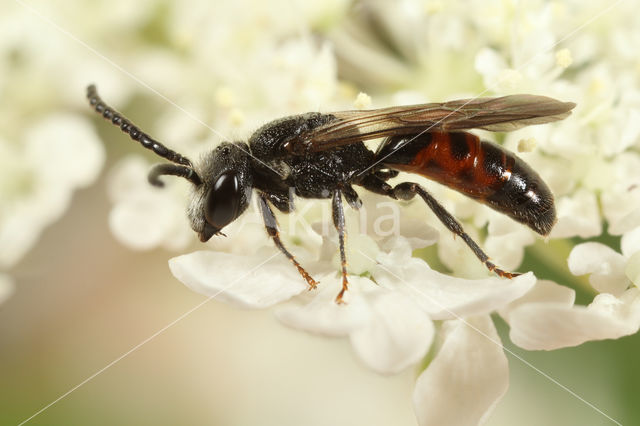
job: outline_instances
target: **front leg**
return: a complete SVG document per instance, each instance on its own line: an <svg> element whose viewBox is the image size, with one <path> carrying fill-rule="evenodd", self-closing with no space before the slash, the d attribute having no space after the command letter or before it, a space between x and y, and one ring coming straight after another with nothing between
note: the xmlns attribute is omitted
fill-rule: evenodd
<svg viewBox="0 0 640 426"><path fill-rule="evenodd" d="M292 262L299 272L309 285L309 290L314 289L317 285L317 283L305 269L299 264L295 258L284 246L280 238L276 219L273 212L268 204L267 197L264 193L260 193L258 201L268 235L272 238L275 244L282 253Z"/></svg>
<svg viewBox="0 0 640 426"><path fill-rule="evenodd" d="M334 225L338 233L339 243L339 247L341 259L342 284L342 288L336 298L336 303L340 304L344 303L343 298L344 294L348 288L347 271L346 267L347 265L345 250L345 223L344 212L342 202L342 192L336 188L333 193L332 203L333 219Z"/></svg>

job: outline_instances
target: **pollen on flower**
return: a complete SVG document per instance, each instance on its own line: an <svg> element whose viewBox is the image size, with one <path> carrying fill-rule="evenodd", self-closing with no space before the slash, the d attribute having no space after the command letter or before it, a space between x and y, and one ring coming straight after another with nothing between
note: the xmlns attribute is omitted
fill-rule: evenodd
<svg viewBox="0 0 640 426"><path fill-rule="evenodd" d="M532 138L524 138L519 140L517 147L518 152L532 152L535 148L537 144L537 142L535 138L531 137Z"/></svg>
<svg viewBox="0 0 640 426"><path fill-rule="evenodd" d="M551 9L553 14L556 18L560 18L565 16L567 11L567 7L564 3L557 1L559 2L553 2L551 5Z"/></svg>
<svg viewBox="0 0 640 426"><path fill-rule="evenodd" d="M222 86L217 89L215 93L215 101L219 106L227 108L232 107L235 103L235 95L232 89L226 86Z"/></svg>
<svg viewBox="0 0 640 426"><path fill-rule="evenodd" d="M358 109L364 109L370 107L372 102L371 97L367 94L363 92L360 92L357 96L354 102L354 106Z"/></svg>
<svg viewBox="0 0 640 426"><path fill-rule="evenodd" d="M512 69L505 69L500 72L498 79L498 83L501 89L506 90L511 90L516 89L522 80L522 75L519 71Z"/></svg>
<svg viewBox="0 0 640 426"><path fill-rule="evenodd" d="M245 123L246 119L246 118L244 114L241 110L237 108L233 108L230 113L229 117L230 121L233 126L239 127Z"/></svg>
<svg viewBox="0 0 640 426"><path fill-rule="evenodd" d="M557 67L558 66L562 68L567 68L572 64L573 60L572 55L570 50L566 48L565 48L558 50L555 55Z"/></svg>
<svg viewBox="0 0 640 426"><path fill-rule="evenodd" d="M193 47L195 41L193 33L189 31L181 30L173 34L172 40L175 45L176 46L182 49L188 49Z"/></svg>
<svg viewBox="0 0 640 426"><path fill-rule="evenodd" d="M598 77L594 77L589 83L588 87L588 91L593 95L597 95L602 92L603 88L607 86L606 85L605 83L602 79Z"/></svg>
<svg viewBox="0 0 640 426"><path fill-rule="evenodd" d="M428 14L435 14L442 11L444 9L444 5L442 1L436 0L432 1L429 1L424 5L424 9L427 15Z"/></svg>

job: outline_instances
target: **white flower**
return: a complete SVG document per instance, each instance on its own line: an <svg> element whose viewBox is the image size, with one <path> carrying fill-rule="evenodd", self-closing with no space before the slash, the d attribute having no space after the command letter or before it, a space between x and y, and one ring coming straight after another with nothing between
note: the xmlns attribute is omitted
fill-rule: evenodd
<svg viewBox="0 0 640 426"><path fill-rule="evenodd" d="M173 275L195 291L244 307L253 308L264 308L288 299L293 296L305 290L305 283L301 280L295 268L286 266L290 266L288 260L282 256L275 257L272 253L267 253L263 250L255 255L239 255L210 251L199 251L171 259L169 264Z"/></svg>
<svg viewBox="0 0 640 426"><path fill-rule="evenodd" d="M109 193L114 204L109 216L109 223L112 231L119 240L130 247L141 250L161 246L175 250L185 249L192 240L193 234L185 214L187 198L185 192L187 182L180 179L164 179L165 187L159 188L150 185L147 180L147 174L151 165L138 156L131 156L122 160L111 173L109 181Z"/></svg>
<svg viewBox="0 0 640 426"><path fill-rule="evenodd" d="M575 294L573 290L548 281L540 281L532 291L502 312L511 327L510 336L515 344L529 350L548 350L578 345L591 340L613 339L636 333L640 327L640 290L635 286L630 287L630 271L639 270L640 258L632 256L626 257L599 243L583 243L574 247L569 258L569 267L572 273L578 275L591 274L589 280L591 284L599 293L588 307L574 305Z"/></svg>
<svg viewBox="0 0 640 426"><path fill-rule="evenodd" d="M558 220L550 239L600 236L605 218L611 235L624 235L622 255L598 245L577 245L569 262L575 274L591 273L591 282L599 293L588 307L574 305L574 291L526 274L511 281L490 278L467 280L487 275L483 264L418 201L402 207L399 232L383 235L386 212L377 212L357 221L358 215L347 209L348 253L351 286L344 307L333 303L340 286L336 236L330 221L321 221L325 203L296 200L298 213L279 217L283 241L321 284L310 293L292 265L274 248L254 207L224 230L230 238L215 238L206 250L171 259L172 273L195 291L247 308L264 308L276 305L276 316L289 326L323 335L348 337L357 356L369 367L381 373L395 373L419 362L430 349L435 356L418 380L413 402L420 424L464 424L483 423L508 386L506 360L489 314L497 309L510 325L513 342L529 349L550 349L634 333L638 327L638 288L628 286L640 276L639 234L640 218L640 157L636 152L640 142L640 93L636 43L640 38L632 2L622 2L597 20L598 24L570 33L610 6L607 2L574 3L571 8L558 2L452 1L364 2L346 19L347 3L339 0L330 2L277 2L267 5L241 1L212 6L208 1L196 1L188 8L171 6L160 25L167 44L147 45L134 19L111 22L142 46L135 58L126 57L128 67L210 126L208 130L174 110L162 113L149 133L188 156L210 150L220 139L245 140L258 126L280 116L314 110L350 109L359 90L371 92L373 106L521 92L540 94L578 103L571 118L551 126L533 126L502 136L480 131L482 138L500 142L517 154L541 174L556 196ZM159 246L183 251L193 239L183 213L185 206L183 184L170 182L163 192L146 185L146 167L138 160L126 159L111 176L110 193L115 204L109 219L114 233L126 244L143 250ZM532 231L451 190L411 176L431 191L500 266L515 271L525 258L525 247L547 251ZM436 243L439 261L452 271L452 276L440 274L412 255L415 249ZM128 89L104 98L126 104ZM298 226L304 221L316 227Z"/></svg>
<svg viewBox="0 0 640 426"><path fill-rule="evenodd" d="M339 290L339 282L334 274L326 275L322 282L327 283L309 303L284 306L276 311L277 316L284 324L303 330L328 336L348 336L355 352L368 367L381 373L396 373L417 362L425 355L431 344L435 329L429 316L406 296L394 291L377 286L371 280L360 277L352 277L352 290L348 296L347 306L340 306L335 303L335 296Z"/></svg>
<svg viewBox="0 0 640 426"><path fill-rule="evenodd" d="M608 232L613 235L621 235L632 231L640 225L640 197L638 196L640 187L640 157L634 152L626 152L616 157L612 162L608 170L610 179L607 179L607 186L601 196L603 215L609 223Z"/></svg>
<svg viewBox="0 0 640 426"><path fill-rule="evenodd" d="M638 29L622 24L631 11L628 4L608 10L606 2L594 2L569 13L564 8L548 5L518 14L519 25L515 25L516 36L511 41L512 45L480 50L476 57L476 69L482 74L487 88L493 92L510 93L521 91L540 93L578 102L572 118L552 126L529 127L507 135L505 145L515 150L521 140L534 138L537 149L519 155L541 173L556 195L558 221L551 234L551 238L592 237L602 234L602 215L609 221L608 233L619 235L630 231L640 225L639 205L632 195L636 182L640 182L638 174L640 158L631 148L639 143L638 130L632 118L637 111L640 93L637 77L629 74L636 60L614 53L608 41L611 33L633 38ZM530 293L501 312L511 326L510 335L514 343L527 349L552 349L580 344L586 341L619 337L636 332L638 328L636 289L628 289L629 281L624 276L625 258L602 244L588 243L575 246L569 258L569 268L576 275L591 273L590 282L598 294L589 306L574 306L574 292L540 280ZM607 13L600 18L594 29L566 39L560 38L567 28L575 28L587 16L592 17L606 9ZM617 29L612 33L605 32L610 26ZM552 47L555 39L562 43ZM490 228L488 242L493 238Z"/></svg>
<svg viewBox="0 0 640 426"><path fill-rule="evenodd" d="M0 212L0 267L7 268L13 266L34 245L43 229L59 218L68 207L73 191L92 182L100 172L104 158L103 149L97 136L89 124L81 117L70 114L53 114L42 119L26 130L23 138L13 141L0 139L0 198L4 207Z"/></svg>
<svg viewBox="0 0 640 426"><path fill-rule="evenodd" d="M331 101L335 101L337 86L335 58L329 43L317 44L311 37L297 37L281 42L275 32L264 34L256 28L251 28L251 43L235 52L233 70L213 58L198 56L200 60L207 59L206 67L189 66L198 70L199 74L190 81L199 85L218 74L223 73L224 83L209 84L217 90L212 98L200 95L201 89L194 87L192 94L181 102L192 117L186 117L185 111L176 109L163 114L158 120L158 129L144 129L167 145L197 162L199 157L213 150L222 138L229 141L245 140L261 125L275 117L310 110L318 110ZM110 224L120 242L136 249L149 249L160 246L174 250L184 249L194 239L183 214L187 204L184 198L184 182L175 184L176 178L163 178L170 190L151 188L146 181L146 169L139 159L121 162L111 174L109 193L115 205L110 215ZM146 67L143 71L157 76L157 68L172 69L177 73L185 72L178 58L156 51L152 61L139 61ZM221 13L221 26L209 25L204 28L190 27L189 31L226 28L230 33L230 44L250 35L243 32L243 27L222 20L224 15L236 11L233 6L230 10L217 10L216 14ZM201 15L191 15L192 11L188 7L186 11L176 10L178 16L172 25L193 25L192 19L198 20ZM253 11L256 15L245 16L249 21L242 25L255 24L254 19L259 20L273 11L272 7ZM126 137L112 129L109 143L132 144ZM199 36L189 46L202 55L197 49L205 48ZM208 130L198 120L204 119L209 113L214 121ZM137 122L135 115L128 114L131 121ZM244 222L240 221L231 227L243 226ZM232 14L234 20L244 16ZM211 7L203 2L200 7Z"/></svg>
<svg viewBox="0 0 640 426"><path fill-rule="evenodd" d="M413 396L414 409L420 425L464 425L481 424L485 422L500 399L507 391L509 380L508 363L495 328L488 315L467 319L466 321L454 320L445 322L442 331L443 342L436 356L424 373L418 378Z"/></svg>
<svg viewBox="0 0 640 426"><path fill-rule="evenodd" d="M0 91L2 97L0 111L0 273L15 266L36 243L44 229L59 219L68 208L74 191L92 183L100 173L104 159L103 147L94 130L85 117L73 111L74 107L82 102L72 87L76 81L73 75L82 63L74 50L63 47L64 35L43 25L21 4L15 2L4 5L0 20ZM4 274L0 286L0 300L8 296L9 279Z"/></svg>
<svg viewBox="0 0 640 426"><path fill-rule="evenodd" d="M424 261L411 256L412 248L434 243L430 239L413 240L413 245L402 236L360 240L356 232L350 232L348 242L348 253L377 253L376 262L362 262L363 274L370 277L349 275L350 286L345 296L346 305L335 304L335 298L341 286L337 267L322 254L336 249L335 234L324 235L322 247L318 248L315 260L308 253L303 264L319 281L317 290L307 291L307 285L287 259L270 244L251 256L207 251L201 251L173 258L170 262L172 272L180 280L195 291L242 307L264 308L278 304L276 315L284 324L302 330L326 336L348 337L355 353L369 369L386 374L396 373L420 362L432 345L435 334L434 320L445 320L445 329L456 328L439 336L446 341L418 381L414 398L418 417L426 419L447 418L454 422L478 421L487 416L506 390L508 373L502 347L488 314L506 306L526 293L535 284L535 277L529 273L509 281L495 277L478 280L470 280L448 276L432 270ZM443 395L456 394L462 387L467 390L456 398L475 408L464 413L444 407L436 408L439 400L424 397L436 387L441 388L453 368L476 373L472 374L461 373L456 383L449 382L450 390ZM417 228L407 230L408 235L430 234ZM375 222L374 209L368 209L367 220ZM476 367L479 359L486 361L481 371Z"/></svg>

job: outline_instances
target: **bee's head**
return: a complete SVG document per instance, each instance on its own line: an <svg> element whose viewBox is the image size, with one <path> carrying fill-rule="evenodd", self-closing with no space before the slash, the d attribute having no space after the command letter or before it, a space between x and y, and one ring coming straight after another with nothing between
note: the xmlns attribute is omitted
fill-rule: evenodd
<svg viewBox="0 0 640 426"><path fill-rule="evenodd" d="M188 216L193 230L198 234L201 241L206 242L214 235L219 233L223 228L240 216L249 205L252 188L252 176L250 172L249 148L245 143L239 142L234 143L224 142L205 156L197 168L197 173L200 177L201 183L195 186L188 212Z"/></svg>
<svg viewBox="0 0 640 426"><path fill-rule="evenodd" d="M183 177L194 185L194 191L188 213L192 228L198 233L201 241L205 242L234 220L248 207L252 188L252 177L250 172L249 153L248 145L240 142L232 143L225 142L204 157L199 167L195 167L188 158L168 148L147 134L120 113L106 104L99 96L95 85L90 85L87 89L87 97L91 106L106 119L118 127L132 139L169 162L154 166L148 175L149 183L162 188L163 183L159 176L168 175Z"/></svg>

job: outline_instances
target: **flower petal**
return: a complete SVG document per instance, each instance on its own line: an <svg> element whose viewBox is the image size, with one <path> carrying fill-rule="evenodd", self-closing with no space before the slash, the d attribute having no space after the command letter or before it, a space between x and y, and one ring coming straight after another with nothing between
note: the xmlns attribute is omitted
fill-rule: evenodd
<svg viewBox="0 0 640 426"><path fill-rule="evenodd" d="M628 258L632 256L636 252L640 251L640 227L637 227L626 233L622 236L620 246L621 244L621 252L624 256Z"/></svg>
<svg viewBox="0 0 640 426"><path fill-rule="evenodd" d="M353 331L350 336L352 345L355 351L367 366L380 373L396 373L417 362L425 355L432 341L434 333L433 323L423 311L419 309L415 303L403 295L386 290L378 289L367 294L372 310L371 320L364 326Z"/></svg>
<svg viewBox="0 0 640 426"><path fill-rule="evenodd" d="M533 231L505 215L491 210L488 214L489 222L487 230L488 234L483 244L483 248L495 264L507 270L516 270L520 265L524 257L524 248L532 244L536 241Z"/></svg>
<svg viewBox="0 0 640 426"><path fill-rule="evenodd" d="M640 298L637 289L629 290L619 299L609 294L602 294L597 296L592 304L587 307L581 306L568 307L564 304L552 303L535 303L525 304L513 310L510 315L509 322L511 327L510 336L513 343L527 350L551 350L566 347L576 346L590 340L614 339L637 332L640 325Z"/></svg>
<svg viewBox="0 0 640 426"><path fill-rule="evenodd" d="M538 280L533 288L523 296L511 303L505 308L500 310L500 314L508 323L510 313L516 308L525 304L542 302L547 303L560 303L568 307L574 306L575 298L575 291L568 287L559 285L553 281L545 280Z"/></svg>
<svg viewBox="0 0 640 426"><path fill-rule="evenodd" d="M640 287L640 251L638 251L629 258L627 264L625 268L625 275L636 287Z"/></svg>
<svg viewBox="0 0 640 426"><path fill-rule="evenodd" d="M38 120L23 129L16 130L16 134L24 134L24 138L13 141L3 139L10 132L4 133L0 141L0 251L0 268L9 268L18 262L36 243L43 229L58 219L68 207L74 190L87 185L94 181L100 172L104 159L104 149L95 131L83 116L69 113L52 113ZM7 98L5 105L12 105ZM18 107L16 117L21 115Z"/></svg>
<svg viewBox="0 0 640 426"><path fill-rule="evenodd" d="M162 244L177 218L184 216L184 212L175 208L172 204L162 203L162 197L154 197L152 193L142 195L136 200L116 204L109 213L109 225L112 232L118 241L130 248L138 250L148 250ZM183 229L189 230L189 225L184 220Z"/></svg>
<svg viewBox="0 0 640 426"><path fill-rule="evenodd" d="M489 315L470 319L465 322L456 320L446 324L451 327L441 348L433 361L417 380L413 396L414 409L420 425L473 425L481 423L486 419L508 388L508 364L499 337Z"/></svg>
<svg viewBox="0 0 640 426"><path fill-rule="evenodd" d="M640 199L637 195L640 178L640 157L635 152L627 151L612 158L610 176L607 176L610 185L604 187L600 198L603 214L608 223L608 233L612 235L619 235L630 231L640 225ZM616 146L620 145L620 136L614 136ZM598 179L602 180L601 176L597 174Z"/></svg>
<svg viewBox="0 0 640 426"><path fill-rule="evenodd" d="M514 224L517 228L505 234L492 234L492 224L495 222L491 219L489 227L489 234L484 243L484 247L487 253L496 264L509 270L513 270L519 267L524 257L524 247L534 243L535 239L531 231L518 224ZM505 217L505 221L515 222L510 219Z"/></svg>
<svg viewBox="0 0 640 426"><path fill-rule="evenodd" d="M535 284L536 279L533 273L527 273L510 280L493 277L475 280L466 279L445 275L430 269L424 261L414 258L409 258L400 263L394 261L393 253L387 254L381 254L378 258L379 263L371 274L379 284L388 288L396 288L418 304L433 319L449 319L489 313L502 307L525 294Z"/></svg>
<svg viewBox="0 0 640 426"><path fill-rule="evenodd" d="M400 227L400 235L404 235L413 250L427 247L438 241L439 237L439 232L434 228L422 221L411 217L401 218Z"/></svg>
<svg viewBox="0 0 640 426"><path fill-rule="evenodd" d="M248 256L209 251L199 251L169 259L169 266L174 276L194 291L241 307L254 308L265 308L288 299L300 293L306 289L307 285L295 269L285 257L270 250L265 250L254 255Z"/></svg>
<svg viewBox="0 0 640 426"><path fill-rule="evenodd" d="M115 204L109 214L109 222L110 228L115 237L123 244L133 249L140 250L147 250L160 246L173 250L184 249L195 237L184 212L186 200L184 195L188 182L176 179L167 179L162 189L150 185L147 180L147 175L151 165L141 157L136 155L132 155L124 158L116 165L109 175L108 184L109 195Z"/></svg>
<svg viewBox="0 0 640 426"><path fill-rule="evenodd" d="M350 288L345 294L345 304L339 305L335 303L335 298L341 287L341 280L334 274L329 274L324 276L315 296L310 302L304 305L292 305L284 306L276 310L276 317L287 326L326 336L345 336L353 331L366 325L371 319L372 311L362 294L362 288L367 287L371 288L376 286L370 280L360 277L350 276Z"/></svg>
<svg viewBox="0 0 640 426"><path fill-rule="evenodd" d="M625 267L626 261L624 257L609 247L599 243L590 242L576 245L571 252L568 261L568 265L571 272L575 275L582 275L590 273L589 281L594 288L598 291L619 295L629 286L629 282L625 275Z"/></svg>
<svg viewBox="0 0 640 426"><path fill-rule="evenodd" d="M597 199L593 193L584 189L579 189L571 196L562 197L557 201L558 221L554 227L550 234L552 238L564 238L578 236L583 238L587 238L600 235L602 231L602 226Z"/></svg>
<svg viewBox="0 0 640 426"><path fill-rule="evenodd" d="M475 58L475 68L483 77L484 83L486 87L495 87L498 83L498 77L501 71L505 69L507 65L501 55L496 50L487 48L480 49Z"/></svg>
<svg viewBox="0 0 640 426"><path fill-rule="evenodd" d="M104 149L95 131L82 115L60 113L49 115L27 130L26 139L27 159L38 166L38 179L57 185L64 185L72 188L86 186L96 179L103 165L105 154ZM70 158L79 158L83 161L69 161ZM66 167L59 166L64 163Z"/></svg>

